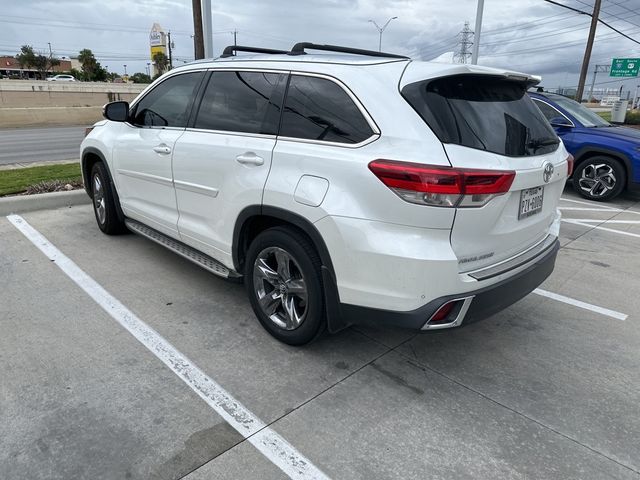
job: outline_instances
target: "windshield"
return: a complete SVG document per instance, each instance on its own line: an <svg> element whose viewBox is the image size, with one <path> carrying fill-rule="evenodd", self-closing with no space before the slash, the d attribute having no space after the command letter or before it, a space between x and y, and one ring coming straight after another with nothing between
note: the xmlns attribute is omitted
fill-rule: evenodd
<svg viewBox="0 0 640 480"><path fill-rule="evenodd" d="M526 85L500 77L484 75L459 75L412 83L402 88L402 95L421 116L442 142L455 144L508 156L531 156L554 152L558 147L559 141L554 131L526 93Z"/></svg>
<svg viewBox="0 0 640 480"><path fill-rule="evenodd" d="M549 98L573 116L586 127L598 127L611 126L611 124L604 120L599 115L571 99L560 96L554 96Z"/></svg>

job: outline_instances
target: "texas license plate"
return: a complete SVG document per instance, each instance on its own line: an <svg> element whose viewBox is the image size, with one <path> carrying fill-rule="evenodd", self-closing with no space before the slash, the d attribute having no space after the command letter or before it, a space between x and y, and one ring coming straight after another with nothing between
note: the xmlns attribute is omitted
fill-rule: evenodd
<svg viewBox="0 0 640 480"><path fill-rule="evenodd" d="M544 187L542 186L526 189L521 191L518 219L519 220L529 217L542 211Z"/></svg>

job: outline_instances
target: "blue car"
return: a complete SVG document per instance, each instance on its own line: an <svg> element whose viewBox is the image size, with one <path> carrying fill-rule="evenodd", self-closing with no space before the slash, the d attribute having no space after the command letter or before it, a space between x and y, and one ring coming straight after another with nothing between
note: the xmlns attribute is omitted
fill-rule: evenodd
<svg viewBox="0 0 640 480"><path fill-rule="evenodd" d="M557 94L535 92L529 92L530 96L565 144L566 148L575 158L574 171L572 177L574 189L584 197L591 200L605 201L614 198L626 189L640 191L640 130L610 124L592 111L573 100Z"/></svg>

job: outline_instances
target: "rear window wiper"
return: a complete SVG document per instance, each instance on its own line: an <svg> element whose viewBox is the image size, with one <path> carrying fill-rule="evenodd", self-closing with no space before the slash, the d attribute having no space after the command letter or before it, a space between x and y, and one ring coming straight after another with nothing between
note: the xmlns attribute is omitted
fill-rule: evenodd
<svg viewBox="0 0 640 480"><path fill-rule="evenodd" d="M534 139L530 141L525 146L534 150L534 152L540 148L547 146L555 145L559 144L559 138L548 137L550 138Z"/></svg>

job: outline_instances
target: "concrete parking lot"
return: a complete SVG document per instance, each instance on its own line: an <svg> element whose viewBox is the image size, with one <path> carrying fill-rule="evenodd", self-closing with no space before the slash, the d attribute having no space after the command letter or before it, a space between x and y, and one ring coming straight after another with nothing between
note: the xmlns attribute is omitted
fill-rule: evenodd
<svg viewBox="0 0 640 480"><path fill-rule="evenodd" d="M0 385L0 479L261 479L296 478L376 479L640 479L640 275L640 199L627 196L606 204L584 201L567 189L561 203L564 219L555 273L534 293L490 319L453 330L426 334L355 327L303 348L288 347L272 339L256 321L241 285L223 281L146 239L132 235L109 237L99 232L89 205L0 218L0 361L3 367Z"/></svg>

